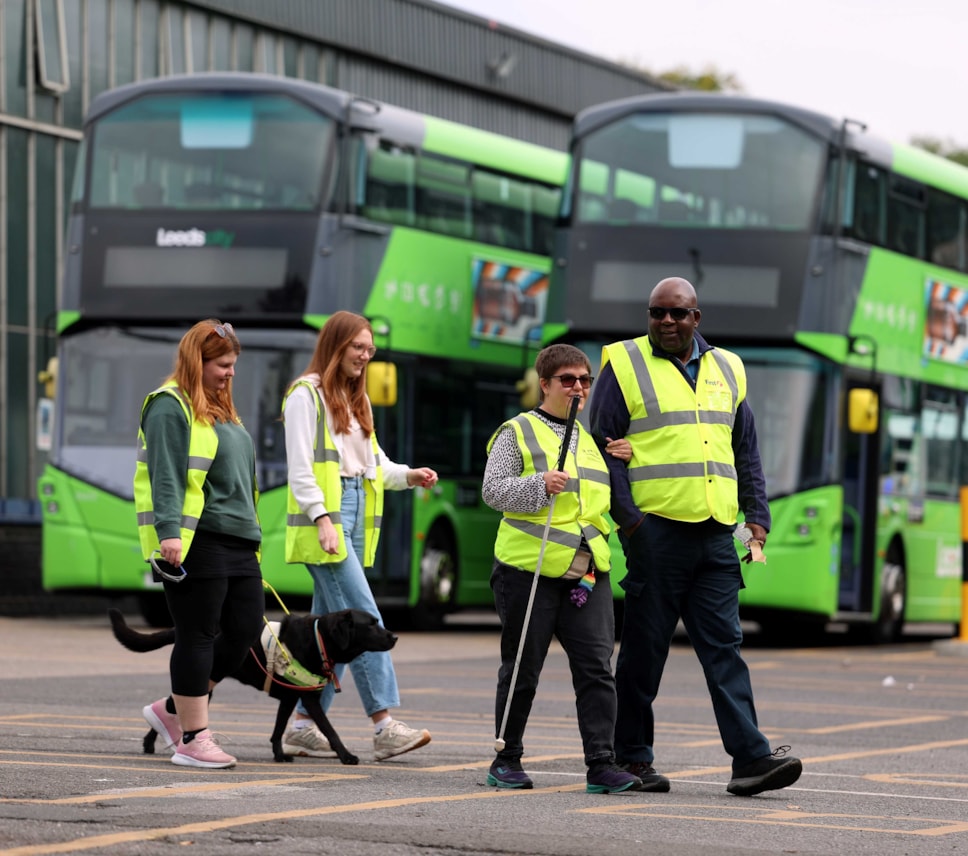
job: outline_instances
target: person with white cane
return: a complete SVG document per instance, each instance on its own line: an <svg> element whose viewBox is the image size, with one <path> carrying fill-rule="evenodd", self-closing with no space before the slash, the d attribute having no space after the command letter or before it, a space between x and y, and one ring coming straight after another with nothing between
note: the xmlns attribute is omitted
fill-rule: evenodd
<svg viewBox="0 0 968 856"><path fill-rule="evenodd" d="M490 582L501 623L501 656L496 699L496 756L488 771L487 784L500 788L531 789L534 783L522 767L523 737L543 664L552 639L556 637L567 655L576 695L577 720L583 744L588 793L612 793L641 789L641 779L616 766L613 745L616 697L611 661L615 637L606 513L610 504L608 469L594 440L575 419L588 397L593 378L586 354L572 345L552 345L539 352L534 365L540 380L541 399L538 407L503 423L490 438L482 492L485 503L503 513L495 544L495 561ZM625 459L631 449L623 440L607 445L606 452Z"/></svg>

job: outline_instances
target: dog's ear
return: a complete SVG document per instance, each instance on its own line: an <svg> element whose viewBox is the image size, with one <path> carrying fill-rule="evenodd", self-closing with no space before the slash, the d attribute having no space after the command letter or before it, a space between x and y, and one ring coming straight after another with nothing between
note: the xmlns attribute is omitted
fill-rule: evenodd
<svg viewBox="0 0 968 856"><path fill-rule="evenodd" d="M344 650L348 650L353 641L355 624L352 612L348 610L344 610L339 615L338 619L333 626L333 641L337 649Z"/></svg>

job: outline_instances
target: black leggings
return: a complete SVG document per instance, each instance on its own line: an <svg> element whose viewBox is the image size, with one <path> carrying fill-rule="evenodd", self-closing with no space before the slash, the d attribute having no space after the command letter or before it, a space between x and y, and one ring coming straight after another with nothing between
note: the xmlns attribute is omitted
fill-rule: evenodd
<svg viewBox="0 0 968 856"><path fill-rule="evenodd" d="M265 599L262 581L259 576L244 576L209 578L194 578L190 575L178 583L164 582L167 604L175 626L175 641L170 660L171 687L173 694L194 697L206 695L209 691L209 681L218 682L239 668L251 647L257 643L262 631Z"/></svg>

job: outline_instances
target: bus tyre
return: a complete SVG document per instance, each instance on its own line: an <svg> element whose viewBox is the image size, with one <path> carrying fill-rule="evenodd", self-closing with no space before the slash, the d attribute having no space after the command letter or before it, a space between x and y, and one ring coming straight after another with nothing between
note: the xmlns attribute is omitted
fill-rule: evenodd
<svg viewBox="0 0 968 856"><path fill-rule="evenodd" d="M152 592L143 592L138 595L139 606L142 617L148 626L159 628L167 628L174 625L170 615L164 593Z"/></svg>
<svg viewBox="0 0 968 856"><path fill-rule="evenodd" d="M456 568L455 551L451 542L430 537L421 559L420 570L420 592L419 599L412 612L412 622L415 629L422 630L437 630L443 627L445 615L452 611L456 590Z"/></svg>
<svg viewBox="0 0 968 856"><path fill-rule="evenodd" d="M906 575L904 566L896 556L889 555L882 568L880 582L879 615L870 628L870 640L877 645L899 641L902 634L906 605Z"/></svg>

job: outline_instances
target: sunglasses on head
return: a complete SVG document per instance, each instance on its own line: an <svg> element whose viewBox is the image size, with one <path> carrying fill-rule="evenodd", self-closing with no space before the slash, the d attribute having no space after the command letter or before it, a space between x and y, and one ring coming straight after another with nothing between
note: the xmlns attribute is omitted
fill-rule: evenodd
<svg viewBox="0 0 968 856"><path fill-rule="evenodd" d="M698 311L696 308L690 308L674 307L674 308L655 306L649 306L648 311L651 318L655 320L660 320L664 319L667 313L676 321L682 321L689 315Z"/></svg>
<svg viewBox="0 0 968 856"><path fill-rule="evenodd" d="M222 324L218 324L213 327L213 332L223 339L230 335L234 336L235 335L233 326L229 323Z"/></svg>
<svg viewBox="0 0 968 856"><path fill-rule="evenodd" d="M571 374L563 374L554 376L547 379L558 379L564 389L571 389L578 381L584 389L590 388L594 380L594 376L587 374L579 376Z"/></svg>

